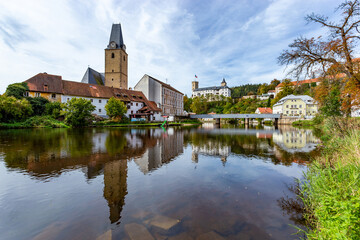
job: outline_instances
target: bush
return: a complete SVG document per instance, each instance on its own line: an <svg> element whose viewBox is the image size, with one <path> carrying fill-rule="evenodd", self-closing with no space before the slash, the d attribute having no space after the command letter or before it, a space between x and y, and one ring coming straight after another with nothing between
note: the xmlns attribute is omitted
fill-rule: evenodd
<svg viewBox="0 0 360 240"><path fill-rule="evenodd" d="M0 129L9 129L28 128L65 128L69 127L62 122L61 122L54 119L49 116L34 116L30 118L23 122L9 123L0 123Z"/></svg>
<svg viewBox="0 0 360 240"><path fill-rule="evenodd" d="M127 111L127 106L119 99L117 99L113 97L111 97L108 101L105 107L107 114L110 118L117 118L121 119L123 116Z"/></svg>
<svg viewBox="0 0 360 240"><path fill-rule="evenodd" d="M45 114L46 104L50 103L49 102L48 100L42 97L27 97L26 99L28 100L32 107L33 111L33 115L36 116L40 116Z"/></svg>
<svg viewBox="0 0 360 240"><path fill-rule="evenodd" d="M61 110L63 109L63 105L59 102L50 102L46 104L45 105L45 112L48 116L49 115L55 119L58 119L61 115Z"/></svg>
<svg viewBox="0 0 360 240"><path fill-rule="evenodd" d="M8 96L12 96L18 99L24 98L26 91L30 90L29 89L27 83L23 82L21 83L16 83L8 85L8 86L5 93L7 97Z"/></svg>
<svg viewBox="0 0 360 240"><path fill-rule="evenodd" d="M65 106L64 114L66 123L72 126L85 126L92 122L91 121L93 117L91 113L95 110L95 106L92 105L90 100L88 100L81 98L72 98Z"/></svg>
<svg viewBox="0 0 360 240"><path fill-rule="evenodd" d="M0 122L13 122L20 121L30 116L33 112L32 108L29 102L25 99L16 99L15 97L11 96L9 97L4 95L0 96Z"/></svg>

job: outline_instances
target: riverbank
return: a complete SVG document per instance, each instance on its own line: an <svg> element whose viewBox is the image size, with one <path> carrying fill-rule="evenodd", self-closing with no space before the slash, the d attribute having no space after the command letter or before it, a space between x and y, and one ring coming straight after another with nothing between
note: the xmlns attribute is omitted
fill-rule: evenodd
<svg viewBox="0 0 360 240"><path fill-rule="evenodd" d="M37 128L71 128L63 122L55 119L49 116L34 116L22 122L8 123L0 123L0 129L16 129ZM90 125L85 127L109 127L130 128L153 127L159 127L164 123L158 122L135 122L123 123L107 121L102 122L98 122L94 124L90 124ZM185 126L200 125L203 123L196 121L185 121L183 122L168 122L165 126Z"/></svg>
<svg viewBox="0 0 360 240"><path fill-rule="evenodd" d="M309 167L304 180L300 185L301 197L305 206L305 218L309 226L309 230L305 232L308 239L360 239L360 125L358 119L352 119L335 118L324 120L322 128L324 134L322 138L324 146L322 150L322 155L316 159Z"/></svg>

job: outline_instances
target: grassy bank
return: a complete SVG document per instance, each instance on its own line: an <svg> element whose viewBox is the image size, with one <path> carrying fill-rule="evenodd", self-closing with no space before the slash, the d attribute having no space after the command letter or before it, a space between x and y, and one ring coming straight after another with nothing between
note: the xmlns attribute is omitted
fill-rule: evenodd
<svg viewBox="0 0 360 240"><path fill-rule="evenodd" d="M322 138L324 144L323 153L310 165L301 186L302 198L305 205L306 213L305 218L311 228L306 233L308 239L360 239L360 125L355 119L328 119L324 121L323 128L324 135Z"/></svg>
<svg viewBox="0 0 360 240"><path fill-rule="evenodd" d="M8 123L0 123L0 129L12 129L33 128L67 128L70 126L68 126L64 123L60 121L56 120L49 116L34 116L22 122Z"/></svg>

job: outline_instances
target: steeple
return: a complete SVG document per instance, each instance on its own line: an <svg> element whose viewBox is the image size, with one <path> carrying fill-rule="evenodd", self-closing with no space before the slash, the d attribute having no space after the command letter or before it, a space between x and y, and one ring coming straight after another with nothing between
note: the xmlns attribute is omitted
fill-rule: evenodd
<svg viewBox="0 0 360 240"><path fill-rule="evenodd" d="M109 42L105 51L105 86L114 87L124 89L128 89L128 75L127 77L128 69L128 55L126 52L126 47L124 43L122 34L121 23L117 24L113 24L112 27Z"/></svg>
<svg viewBox="0 0 360 240"><path fill-rule="evenodd" d="M227 84L225 80L225 79L224 77L221 83L221 86L226 86Z"/></svg>
<svg viewBox="0 0 360 240"><path fill-rule="evenodd" d="M118 24L113 24L110 36L109 43L107 47L109 50L109 48L114 49L122 49L126 50L126 46L125 46L122 34L121 24L120 23Z"/></svg>

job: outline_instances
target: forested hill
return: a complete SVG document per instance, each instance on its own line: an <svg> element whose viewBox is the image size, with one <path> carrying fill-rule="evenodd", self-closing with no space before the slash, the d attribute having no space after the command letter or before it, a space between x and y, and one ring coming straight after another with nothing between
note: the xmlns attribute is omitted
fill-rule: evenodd
<svg viewBox="0 0 360 240"><path fill-rule="evenodd" d="M252 93L256 95L258 91L259 87L260 89L261 84L247 84L245 85L234 87L231 88L231 97L234 98L239 98L243 96L245 96L252 92Z"/></svg>

